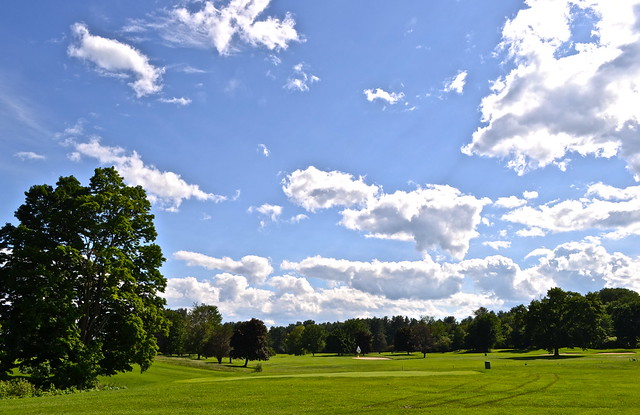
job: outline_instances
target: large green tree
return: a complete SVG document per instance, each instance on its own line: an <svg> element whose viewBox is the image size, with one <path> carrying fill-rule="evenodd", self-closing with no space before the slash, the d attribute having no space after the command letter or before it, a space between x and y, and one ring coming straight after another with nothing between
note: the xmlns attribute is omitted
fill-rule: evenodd
<svg viewBox="0 0 640 415"><path fill-rule="evenodd" d="M165 289L166 281L158 269L164 260L159 246L153 243L156 235L150 204L142 187L127 187L114 168L96 169L88 186L82 186L74 176L60 178L55 187L48 185L35 185L25 193L26 199L16 212L17 226L6 224L0 232L0 372L6 373L16 367L23 373L30 373L34 380L62 387L72 386L87 387L93 384L99 375L112 375L121 371L131 371L133 364L139 364L143 371L149 368L157 351L156 333L163 330L166 322L162 312L165 301L157 294Z"/></svg>
<svg viewBox="0 0 640 415"><path fill-rule="evenodd" d="M474 312L475 316L468 326L466 341L469 348L476 351L487 352L495 346L500 336L500 321L493 311L490 311L483 307L482 307Z"/></svg>
<svg viewBox="0 0 640 415"><path fill-rule="evenodd" d="M221 325L222 317L216 305L198 304L196 303L187 315L186 324L187 332L186 341L188 353L196 353L199 360L202 355L207 356L207 346L215 329Z"/></svg>
<svg viewBox="0 0 640 415"><path fill-rule="evenodd" d="M317 353L321 352L326 346L326 342L327 332L320 326L314 323L312 324L307 324L304 331L303 331L301 340L304 349L312 353L313 357Z"/></svg>
<svg viewBox="0 0 640 415"><path fill-rule="evenodd" d="M534 346L553 352L555 358L559 356L559 347L574 347L587 348L601 341L605 334L605 314L604 309L597 295L592 294L585 296L575 292L565 291L559 288L548 289L547 296L539 300L534 300L530 303L526 317L526 329Z"/></svg>
<svg viewBox="0 0 640 415"><path fill-rule="evenodd" d="M268 337L268 332L265 325L261 320L254 318L248 321L237 323L234 330L231 340L231 357L236 358L245 359L244 367L247 367L249 360L267 361L270 357Z"/></svg>

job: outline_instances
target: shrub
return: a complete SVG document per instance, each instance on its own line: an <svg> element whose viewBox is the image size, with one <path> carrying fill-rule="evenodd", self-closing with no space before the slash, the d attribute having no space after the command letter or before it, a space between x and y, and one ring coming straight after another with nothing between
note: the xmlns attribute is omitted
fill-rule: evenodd
<svg viewBox="0 0 640 415"><path fill-rule="evenodd" d="M28 381L24 379L12 379L8 381L0 381L0 399L13 398L17 398L30 397L36 395L37 389L33 384Z"/></svg>
<svg viewBox="0 0 640 415"><path fill-rule="evenodd" d="M263 370L262 364L261 363L257 363L254 368L254 372L262 372Z"/></svg>

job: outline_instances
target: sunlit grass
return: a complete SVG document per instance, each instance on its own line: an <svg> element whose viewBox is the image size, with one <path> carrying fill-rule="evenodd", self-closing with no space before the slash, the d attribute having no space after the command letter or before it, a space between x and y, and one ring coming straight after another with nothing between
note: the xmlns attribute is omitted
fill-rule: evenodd
<svg viewBox="0 0 640 415"><path fill-rule="evenodd" d="M272 414L403 413L412 412L440 414L456 413L525 414L533 413L566 414L638 413L640 406L640 367L635 354L602 354L592 351L564 350L561 359L553 359L541 351L528 353L496 352L488 354L458 353L432 354L423 359L421 355L383 355L391 360L372 360L354 359L350 356L276 356L262 364L263 372L253 372L252 363L246 369L234 364L160 357L148 372L121 374L102 381L123 386L127 389L38 398L0 401L0 414L46 413L91 414L174 414L183 413L206 414ZM491 361L491 369L484 370L484 361Z"/></svg>

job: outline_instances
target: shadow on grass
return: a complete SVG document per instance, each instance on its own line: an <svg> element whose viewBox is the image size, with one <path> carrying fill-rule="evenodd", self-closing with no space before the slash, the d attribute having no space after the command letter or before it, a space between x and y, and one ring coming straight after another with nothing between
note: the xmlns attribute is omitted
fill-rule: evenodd
<svg viewBox="0 0 640 415"><path fill-rule="evenodd" d="M585 357L582 355L562 355L558 356L548 355L536 355L534 356L524 356L510 357L506 357L503 359L510 360L528 361L537 360L557 360L572 359Z"/></svg>

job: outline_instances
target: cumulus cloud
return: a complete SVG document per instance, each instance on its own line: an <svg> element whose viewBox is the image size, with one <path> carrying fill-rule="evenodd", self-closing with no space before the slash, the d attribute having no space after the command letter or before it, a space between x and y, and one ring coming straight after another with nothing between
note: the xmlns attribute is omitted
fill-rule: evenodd
<svg viewBox="0 0 640 415"><path fill-rule="evenodd" d="M292 202L302 207L307 211L314 212L319 209L325 209L337 206L345 206L362 205L369 199L373 198L379 191L378 186L365 184L363 176L356 180L352 175L337 171L326 172L311 166L304 170L297 170L287 176L282 183L284 192Z"/></svg>
<svg viewBox="0 0 640 415"><path fill-rule="evenodd" d="M567 154L576 153L583 156L608 157L618 156L626 160L629 169L638 177L640 173L640 146L637 139L640 117L640 49L639 0L632 0L615 4L607 0L580 1L576 0L540 1L529 0L526 7L505 24L499 49L506 52L508 58L514 65L509 74L494 81L492 93L482 100L481 107L483 125L473 135L472 142L462 148L464 153L507 159L509 167L521 174L553 163L563 168L568 162ZM591 27L591 36L587 38L576 29L583 26Z"/></svg>
<svg viewBox="0 0 640 415"><path fill-rule="evenodd" d="M151 65L148 58L139 51L131 46L115 40L93 35L89 31L86 25L81 23L76 23L71 27L77 43L69 46L67 51L69 56L85 60L94 64L99 72L108 75L128 78L131 74L137 79L130 83L138 98L159 92L162 88L161 77L164 70Z"/></svg>
<svg viewBox="0 0 640 415"><path fill-rule="evenodd" d="M367 293L384 296L389 299L410 298L430 299L446 297L460 290L461 279L432 261L428 260L416 262L381 262L376 260L372 262L361 262L335 259L316 256L304 260L298 263L284 261L281 265L281 269L294 271L306 277L310 277L345 283L350 287Z"/></svg>
<svg viewBox="0 0 640 415"><path fill-rule="evenodd" d="M434 249L440 249L459 259L463 258L469 249L469 241L478 235L476 229L481 221L481 212L484 206L490 202L487 198L479 199L470 195L465 195L451 186L439 185L430 185L410 192L398 191L392 194L384 194L373 200L369 200L363 209L346 209L341 212L342 218L341 224L350 229L364 231L370 237L414 241L418 250L423 251Z"/></svg>
<svg viewBox="0 0 640 415"><path fill-rule="evenodd" d="M220 55L229 55L238 49L238 44L244 44L253 47L264 47L270 50L286 50L291 42L300 42L304 41L295 28L295 21L291 13L286 13L284 18L280 19L272 16L260 17L270 5L270 0L232 0L217 5L212 1L201 1L199 10L191 10L186 7L178 7L168 11L154 22L147 25L159 31L161 36L167 41L181 46L203 48L215 48Z"/></svg>
<svg viewBox="0 0 640 415"><path fill-rule="evenodd" d="M22 151L24 152L19 152L14 154L14 157L16 157L23 161L30 160L45 160L46 158L45 156L34 152L28 151Z"/></svg>
<svg viewBox="0 0 640 415"><path fill-rule="evenodd" d="M567 290L581 291L595 291L605 287L627 288L640 292L640 257L633 258L618 252L610 253L604 248L598 238L588 238L579 242L570 242L562 244L553 249L539 249L532 252L529 257L539 257L539 263L529 271L533 276L551 279L555 285Z"/></svg>
<svg viewBox="0 0 640 415"><path fill-rule="evenodd" d="M467 71L460 71L457 75L445 83L444 92L454 92L458 94L462 94L464 87L466 83L466 79L468 74Z"/></svg>
<svg viewBox="0 0 640 415"><path fill-rule="evenodd" d="M288 78L286 83L284 87L287 89L296 91L303 92L309 91L309 86L314 83L320 81L320 78L314 75L307 73L308 69L304 63L299 63L293 67L293 74Z"/></svg>
<svg viewBox="0 0 640 415"><path fill-rule="evenodd" d="M620 238L631 235L640 235L640 186L631 186L623 189L597 183L588 187L585 197L575 200L567 200L536 206L524 206L513 210L502 216L503 220L524 225L538 234L545 230L555 232L584 231L594 229L608 231L606 236L612 238Z"/></svg>
<svg viewBox="0 0 640 415"><path fill-rule="evenodd" d="M376 88L375 90L369 89L365 89L363 92L368 102L372 102L375 100L381 100L385 102L390 105L393 105L404 99L405 95L403 92L387 92L380 88Z"/></svg>
<svg viewBox="0 0 640 415"><path fill-rule="evenodd" d="M283 190L292 202L311 212L332 207L343 207L341 224L349 229L366 232L368 237L409 241L414 241L421 252L433 249L441 249L456 258L462 258L468 250L470 240L478 235L476 228L482 219L480 215L484 205L489 204L490 200L485 198L480 199L464 194L451 186L432 185L409 192L399 191L392 194L384 194L378 186L366 184L363 178L355 179L352 175L337 171L325 172L312 166L304 170L297 170L286 177L283 181Z"/></svg>
<svg viewBox="0 0 640 415"><path fill-rule="evenodd" d="M91 157L97 159L100 164L110 164L114 166L129 185L139 185L147 191L147 195L152 203L157 203L160 207L170 211L177 211L184 200L194 198L200 200L218 202L226 200L226 197L202 191L198 185L187 183L180 175L173 172L161 171L154 166L145 165L136 151L128 155L122 147L113 147L102 145L97 137L88 142L82 143L73 143L75 152L70 155L73 160L78 160L83 156Z"/></svg>
<svg viewBox="0 0 640 415"><path fill-rule="evenodd" d="M197 266L212 270L219 270L225 272L242 275L246 277L253 283L263 283L269 275L274 271L268 258L252 255L248 255L243 257L237 261L227 257L217 258L208 256L200 253L187 251L178 251L173 254L174 259L185 261L188 266Z"/></svg>

